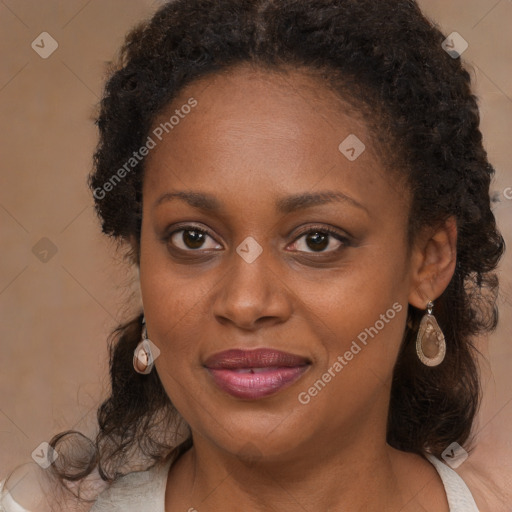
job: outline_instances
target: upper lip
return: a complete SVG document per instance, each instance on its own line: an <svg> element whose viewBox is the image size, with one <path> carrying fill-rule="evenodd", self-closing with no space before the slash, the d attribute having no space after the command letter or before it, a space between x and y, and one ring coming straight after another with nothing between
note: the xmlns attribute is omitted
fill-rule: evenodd
<svg viewBox="0 0 512 512"><path fill-rule="evenodd" d="M310 364L310 362L307 358L297 355L268 348L252 349L254 350L236 349L232 349L214 354L205 361L204 366L211 369L231 369L254 368L279 367L295 367Z"/></svg>

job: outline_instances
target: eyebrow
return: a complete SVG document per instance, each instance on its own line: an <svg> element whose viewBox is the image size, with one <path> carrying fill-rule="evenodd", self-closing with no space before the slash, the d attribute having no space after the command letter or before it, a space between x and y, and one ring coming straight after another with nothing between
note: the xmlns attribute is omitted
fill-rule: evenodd
<svg viewBox="0 0 512 512"><path fill-rule="evenodd" d="M288 214L298 210L335 202L348 203L368 213L367 208L354 199L340 192L328 191L321 191L316 193L302 193L281 198L276 201L276 210L281 213ZM190 191L179 191L164 194L155 201L153 208L157 207L164 203L177 199L183 200L192 207L211 212L219 212L223 211L222 203L212 194Z"/></svg>

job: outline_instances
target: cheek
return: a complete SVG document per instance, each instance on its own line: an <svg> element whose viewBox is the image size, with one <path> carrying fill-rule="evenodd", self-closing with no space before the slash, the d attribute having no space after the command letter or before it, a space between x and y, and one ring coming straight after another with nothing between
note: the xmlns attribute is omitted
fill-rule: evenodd
<svg viewBox="0 0 512 512"><path fill-rule="evenodd" d="M170 265L170 260L161 244L143 235L141 242L140 275L141 296L150 338L161 349L161 356L157 362L157 368L163 366L171 368L196 346L198 333L204 328L205 317L204 312L208 291L211 286L205 279L197 279L192 272L180 273L178 267Z"/></svg>
<svg viewBox="0 0 512 512"><path fill-rule="evenodd" d="M318 293L310 297L313 306L303 313L308 323L315 322L324 330L318 332L323 351L316 350L321 356L298 392L296 398L304 412L319 417L330 418L330 425L336 427L352 418L359 419L375 407L385 407L389 385L403 335L407 309L407 294L399 288L384 267L369 280L354 269L349 276L335 284L322 294Z"/></svg>
<svg viewBox="0 0 512 512"><path fill-rule="evenodd" d="M198 374L202 369L199 364L198 355L198 347L205 330L208 288L201 279L185 280L175 273L171 273L167 270L159 270L158 264L151 265L149 258L145 267L141 264L141 288L149 335L152 341L157 345L161 352L155 364L163 386L172 403L189 422L198 423L194 419L196 415L197 401L203 391L199 384ZM206 406L202 405L199 409L204 410Z"/></svg>
<svg viewBox="0 0 512 512"><path fill-rule="evenodd" d="M396 359L404 331L406 319L408 288L405 267L405 258L400 253L388 258L380 256L377 262L375 256L381 251L373 251L369 246L344 269L326 277L314 286L309 283L296 293L304 298L301 315L305 317L308 323L318 325L322 333L319 337L322 341L326 356L320 361L319 372L327 371L340 355L345 359L347 367L357 367L358 372L378 374L384 378L388 378Z"/></svg>
<svg viewBox="0 0 512 512"><path fill-rule="evenodd" d="M198 334L205 330L205 326L209 287L202 279L184 280L177 275L153 273L141 274L141 289L146 318L152 337L157 344L170 349L178 355L192 351L197 344Z"/></svg>

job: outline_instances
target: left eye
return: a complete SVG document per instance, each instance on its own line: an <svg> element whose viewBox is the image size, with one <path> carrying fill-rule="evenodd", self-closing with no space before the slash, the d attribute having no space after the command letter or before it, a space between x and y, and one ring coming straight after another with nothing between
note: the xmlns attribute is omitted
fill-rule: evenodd
<svg viewBox="0 0 512 512"><path fill-rule="evenodd" d="M222 247L213 240L213 239L206 231L191 227L178 230L172 233L169 238L169 241L174 245L180 249L185 250L210 249L218 249ZM204 247L204 243L209 238L212 240L213 244L209 247ZM181 236L177 236L180 234L181 232Z"/></svg>
<svg viewBox="0 0 512 512"><path fill-rule="evenodd" d="M302 252L331 252L346 244L346 239L341 235L326 229L315 229L302 234L297 238L293 244L295 246L292 250L298 250ZM302 249L305 247L311 249L310 251ZM326 251L325 248L330 248L330 250ZM303 239L303 243L299 242ZM334 238L335 243L332 242Z"/></svg>

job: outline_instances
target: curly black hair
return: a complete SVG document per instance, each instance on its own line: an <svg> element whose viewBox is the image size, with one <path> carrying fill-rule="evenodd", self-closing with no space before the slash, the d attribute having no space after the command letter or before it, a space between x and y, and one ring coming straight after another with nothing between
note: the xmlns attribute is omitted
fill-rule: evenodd
<svg viewBox="0 0 512 512"><path fill-rule="evenodd" d="M492 331L497 325L496 297L498 284L495 269L505 247L490 207L489 186L494 173L483 146L477 100L472 92L470 75L459 59L443 51L444 34L424 16L414 0L176 0L165 3L152 18L131 30L108 79L97 120L100 137L89 182L104 233L131 247L132 262L138 265L144 158L105 192L105 186L145 142L158 115L188 83L245 63L276 72L291 68L313 73L363 114L375 139L394 149L382 157L391 171L400 173L410 190L409 235L411 241L420 228L432 226L454 215L457 223L457 264L451 283L436 303L436 316L447 340L446 360L435 368L424 366L415 355L415 339L422 312L409 305L407 325L393 375L387 431L387 443L398 449L419 454L429 452L439 457L445 448L455 440L462 445L468 442L481 395L475 341L477 335ZM111 395L98 410L99 431L95 443L94 461L103 479L112 481L130 469L131 460L145 460L147 468L192 446L188 429L177 453L177 439L171 435L179 426L180 417L165 392L156 370L147 376L135 373L132 363L134 349L140 340L142 313L113 332L110 357ZM54 465L63 479L82 478L92 470L89 462L82 471Z"/></svg>

